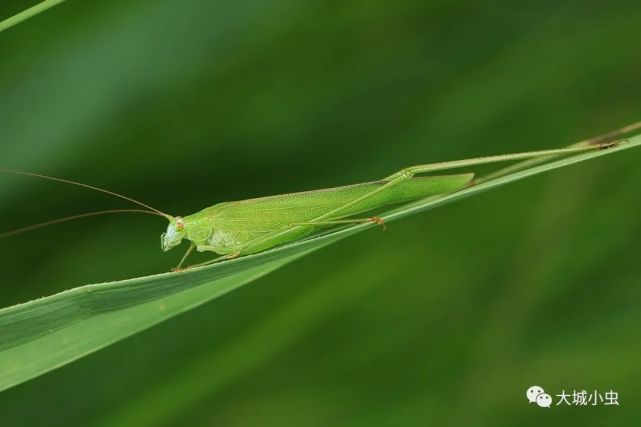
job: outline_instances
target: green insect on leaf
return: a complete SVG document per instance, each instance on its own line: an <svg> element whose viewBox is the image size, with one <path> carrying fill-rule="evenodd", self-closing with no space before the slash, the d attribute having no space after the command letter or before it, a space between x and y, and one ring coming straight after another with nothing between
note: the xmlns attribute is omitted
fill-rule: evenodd
<svg viewBox="0 0 641 427"><path fill-rule="evenodd" d="M521 160L522 162L492 174L491 179L561 156L610 148L620 143L614 138L641 127L641 121L602 136L578 143L566 148L483 157L408 167L377 181L324 189L278 195L216 204L191 215L184 216L173 216L126 196L85 184L38 174L1 168L2 172L38 177L80 186L121 198L145 208L112 210L86 213L43 223L2 234L0 238L16 234L43 226L88 216L128 212L145 213L165 217L169 222L166 232L161 235L161 250L166 251L178 246L186 239L190 242L187 251L174 271L181 271L183 264L194 248L200 252L211 252L221 255L209 261L188 267L196 267L259 252L306 237L324 228L341 225L373 222L384 226L384 220L377 216L357 217L356 215L374 211L386 205L403 203L434 196L445 195L479 183L484 180L473 181L474 174L470 172L458 174L434 176L416 176L421 174L486 164Z"/></svg>

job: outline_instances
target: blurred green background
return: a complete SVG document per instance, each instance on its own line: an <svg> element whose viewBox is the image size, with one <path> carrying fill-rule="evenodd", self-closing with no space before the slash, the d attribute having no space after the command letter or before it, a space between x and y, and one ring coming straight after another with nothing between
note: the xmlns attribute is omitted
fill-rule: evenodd
<svg viewBox="0 0 641 427"><path fill-rule="evenodd" d="M186 215L216 202L372 180L413 164L566 145L641 119L640 2L559 1L292 1L126 0L87 2L69 1L0 34L0 166L65 177L123 192L170 213ZM637 425L640 413L641 231L641 153L634 150L528 180L389 225L386 233L373 229L319 251L228 295L0 395L1 425L164 426L415 426L437 423L452 425ZM181 249L164 254L158 249L163 220L144 216L112 216L79 221L0 241L0 306L11 305L80 285L167 271L182 255ZM77 188L22 177L0 176L0 221L4 230L78 212L128 206L115 199ZM580 389L618 392L620 406L538 408L527 403L524 391L535 383L551 394ZM33 2L4 0L0 6L1 19Z"/></svg>

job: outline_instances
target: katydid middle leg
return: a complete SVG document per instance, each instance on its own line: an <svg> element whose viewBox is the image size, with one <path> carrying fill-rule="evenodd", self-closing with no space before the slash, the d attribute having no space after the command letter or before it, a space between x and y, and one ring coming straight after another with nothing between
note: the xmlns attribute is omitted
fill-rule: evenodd
<svg viewBox="0 0 641 427"><path fill-rule="evenodd" d="M361 218L334 220L320 221L316 221L293 223L290 225L295 226L306 226L329 225L355 224L362 223L375 223L382 226L385 231L386 227L383 219L376 216L365 218Z"/></svg>
<svg viewBox="0 0 641 427"><path fill-rule="evenodd" d="M273 244L276 245L283 240L283 236L296 230L302 227L311 227L321 225L336 225L350 223L360 223L371 222L380 225L385 229L384 220L377 216L367 218L349 219L350 218L335 220L320 220L326 216L322 216L310 221L290 224L288 228L271 232L250 241L238 248L240 254L245 253L252 253L253 249L261 246Z"/></svg>

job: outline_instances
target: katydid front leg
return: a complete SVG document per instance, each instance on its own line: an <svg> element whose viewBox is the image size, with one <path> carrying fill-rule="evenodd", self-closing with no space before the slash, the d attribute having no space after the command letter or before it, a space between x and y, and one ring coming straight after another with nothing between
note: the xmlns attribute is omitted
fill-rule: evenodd
<svg viewBox="0 0 641 427"><path fill-rule="evenodd" d="M191 242L189 246L189 247L177 266L171 271L181 271L181 268L183 264L187 258L196 246L196 244L192 242Z"/></svg>
<svg viewBox="0 0 641 427"><path fill-rule="evenodd" d="M237 253L223 255L215 258L211 260L196 264L191 265L186 267L182 269L179 268L172 270L178 272L187 270L208 265L226 260L230 260L236 258L240 256L240 252L235 252ZM197 247L197 250L201 251L214 250L207 246L201 246L203 245Z"/></svg>

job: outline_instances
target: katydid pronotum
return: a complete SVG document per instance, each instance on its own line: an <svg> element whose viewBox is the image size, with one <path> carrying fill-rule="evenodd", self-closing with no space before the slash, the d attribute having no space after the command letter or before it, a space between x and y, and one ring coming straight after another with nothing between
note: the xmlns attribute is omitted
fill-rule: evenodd
<svg viewBox="0 0 641 427"><path fill-rule="evenodd" d="M6 237L44 226L89 216L126 212L146 213L165 217L169 222L166 232L161 235L161 249L167 251L179 245L184 240L190 241L187 251L174 271L181 271L185 261L194 248L200 252L213 252L221 255L207 262L186 267L191 268L262 251L282 244L300 239L324 228L346 224L375 223L385 227L383 219L376 216L354 217L365 212L370 212L384 205L406 202L428 197L448 194L476 184L483 180L493 178L565 155L593 150L604 149L622 142L615 139L621 135L641 128L641 121L610 133L565 148L501 155L422 165L405 168L381 180L345 186L236 201L219 203L188 216L172 216L136 200L108 190L73 181L33 173L0 168L0 172L37 177L80 186L121 198L145 208L141 209L119 209L86 213L46 222L0 234L0 238ZM503 169L481 180L474 180L474 173L468 173L432 176L415 176L421 174L491 163L513 161L522 161Z"/></svg>

